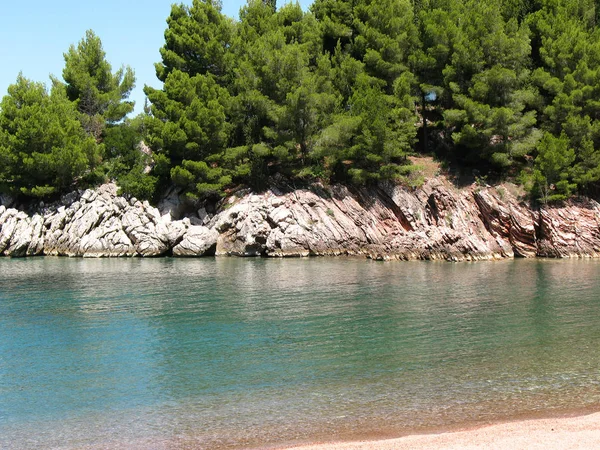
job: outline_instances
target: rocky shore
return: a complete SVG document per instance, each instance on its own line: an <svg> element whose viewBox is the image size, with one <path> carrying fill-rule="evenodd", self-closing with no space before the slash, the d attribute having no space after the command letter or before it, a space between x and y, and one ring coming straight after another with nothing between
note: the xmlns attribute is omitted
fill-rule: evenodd
<svg viewBox="0 0 600 450"><path fill-rule="evenodd" d="M474 185L459 189L442 176L428 180L421 188L415 190L384 183L375 188L353 190L341 185L325 186L315 185L305 189L271 189L263 193L238 193L223 200L213 215L203 209L181 218L177 212L179 206L176 200L162 202L157 208L139 200L120 197L114 184L103 185L97 189L73 193L63 197L59 205L41 206L31 213L0 205L0 254L13 257L47 255L86 257L161 256L204 256L211 255L284 257L322 255L361 255L375 259L485 260L518 257L600 257L600 203L588 199L571 201L561 206L534 208L518 199L505 188Z"/></svg>

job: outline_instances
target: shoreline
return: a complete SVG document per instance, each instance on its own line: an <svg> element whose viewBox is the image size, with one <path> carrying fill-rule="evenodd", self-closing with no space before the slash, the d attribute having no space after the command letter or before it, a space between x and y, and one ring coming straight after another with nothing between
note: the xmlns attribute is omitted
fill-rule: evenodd
<svg viewBox="0 0 600 450"><path fill-rule="evenodd" d="M600 448L600 410L596 408L582 410L559 412L553 415L535 414L526 414L511 419L495 421L487 423L471 423L441 428L414 430L398 437L390 438L329 442L317 442L306 444L292 444L268 448L272 450L398 450L441 449L450 450L473 449L537 449L544 450L548 448L579 449Z"/></svg>
<svg viewBox="0 0 600 450"><path fill-rule="evenodd" d="M177 198L153 208L149 203L118 196L118 186L111 184L67 195L61 202L30 213L0 205L0 255L16 257L37 255L81 257L234 256L302 257L309 256L360 256L376 260L446 260L452 262L509 259L517 257L600 258L598 228L600 220L600 203L587 199L574 200L563 205L538 209L495 187L457 187L444 177L429 179L420 189L412 190L388 183L369 188L353 189L343 185L324 186L316 184L308 188L283 191L275 187L260 193L247 192L224 199L218 210L209 213L203 207L183 218Z"/></svg>

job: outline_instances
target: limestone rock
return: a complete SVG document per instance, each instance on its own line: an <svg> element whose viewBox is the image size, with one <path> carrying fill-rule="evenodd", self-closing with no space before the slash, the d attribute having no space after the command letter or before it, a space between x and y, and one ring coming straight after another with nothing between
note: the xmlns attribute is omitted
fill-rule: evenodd
<svg viewBox="0 0 600 450"><path fill-rule="evenodd" d="M162 216L168 215L172 219L180 219L182 211L181 210L181 203L179 199L179 193L175 188L171 188L162 198L158 204L157 208Z"/></svg>
<svg viewBox="0 0 600 450"><path fill-rule="evenodd" d="M600 204L592 200L569 201L565 206L551 208L545 207L540 209L539 216L540 242L538 248L538 256L567 258L565 257L600 257Z"/></svg>
<svg viewBox="0 0 600 450"><path fill-rule="evenodd" d="M523 205L519 203L512 197L500 199L498 193L490 188L474 192L474 197L480 209L483 220L491 234L497 241L500 246L510 245L513 249L515 254L522 257L532 257L536 256L537 250L536 241L537 241L534 218L534 214ZM505 192L504 197L508 197Z"/></svg>
<svg viewBox="0 0 600 450"><path fill-rule="evenodd" d="M265 208L265 201L269 194L263 196L251 195L245 197L219 215L214 228L220 233L216 246L216 255L239 256L259 256L265 254L267 238L271 231L271 227L267 220L267 216Z"/></svg>
<svg viewBox="0 0 600 450"><path fill-rule="evenodd" d="M187 230L180 243L173 248L173 256L204 256L213 254L214 255L218 237L218 232L214 229L210 229L203 226L190 226Z"/></svg>
<svg viewBox="0 0 600 450"><path fill-rule="evenodd" d="M12 197L6 194L0 194L0 206L9 207L12 205L13 201Z"/></svg>
<svg viewBox="0 0 600 450"><path fill-rule="evenodd" d="M0 254L9 256L57 255L87 257L158 256L168 254L176 256L197 256L212 255L285 257L319 255L361 255L375 259L443 259L453 261L542 256L557 257L600 257L600 204L591 200L570 201L559 207L532 208L508 193L495 188L474 186L459 189L440 176L428 181L420 188L413 190L385 182L376 187L353 189L339 185L325 187L317 184L305 189L287 190L274 188L260 194L241 192L224 200L216 214L210 214L201 207L193 217L174 221L171 213L162 211L134 198L128 200L117 195L117 187L111 183L93 190L79 191L63 196L59 204L49 205L40 204L38 213L31 215L0 204ZM180 207L172 194L171 211Z"/></svg>

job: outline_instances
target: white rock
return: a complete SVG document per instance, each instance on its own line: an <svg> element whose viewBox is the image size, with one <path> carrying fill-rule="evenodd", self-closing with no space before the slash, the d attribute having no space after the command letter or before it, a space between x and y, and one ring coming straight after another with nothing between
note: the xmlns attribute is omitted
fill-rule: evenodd
<svg viewBox="0 0 600 450"><path fill-rule="evenodd" d="M218 235L218 231L202 226L190 226L187 230L180 243L173 248L173 256L203 256L209 254L214 253Z"/></svg>

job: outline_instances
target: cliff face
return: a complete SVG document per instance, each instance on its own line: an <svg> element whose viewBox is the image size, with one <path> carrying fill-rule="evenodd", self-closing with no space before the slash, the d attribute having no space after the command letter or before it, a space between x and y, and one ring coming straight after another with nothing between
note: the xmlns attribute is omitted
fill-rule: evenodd
<svg viewBox="0 0 600 450"><path fill-rule="evenodd" d="M385 184L376 188L351 191L344 186L320 187L282 192L274 188L264 193L230 197L223 202L220 212L211 216L203 210L193 217L174 221L168 211L161 212L147 203L116 196L116 186L109 185L64 197L61 207L48 208L32 215L0 205L0 254L10 256L54 255L93 257L132 256L193 256L214 255L257 256L362 255L376 259L445 259L455 261L543 256L554 257L600 257L600 204L591 200L571 202L563 206L535 210L520 202L506 190L474 187L458 189L443 178L433 178L417 191Z"/></svg>

